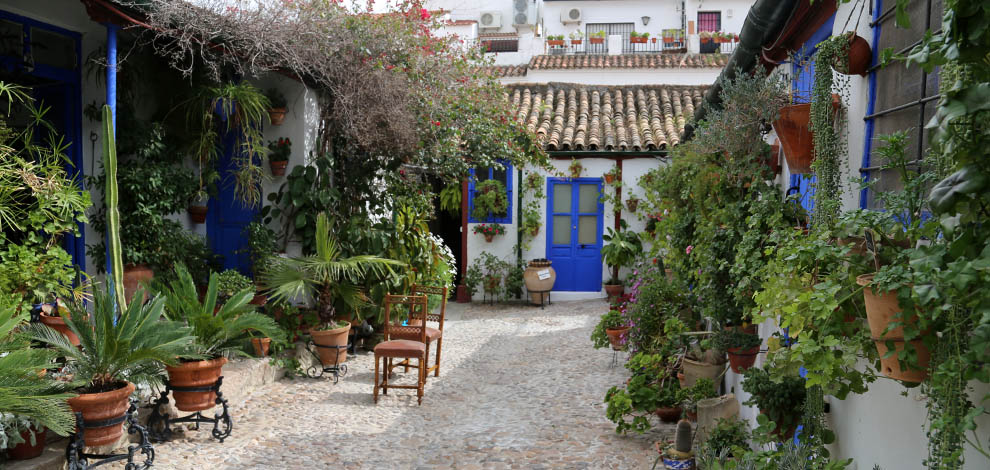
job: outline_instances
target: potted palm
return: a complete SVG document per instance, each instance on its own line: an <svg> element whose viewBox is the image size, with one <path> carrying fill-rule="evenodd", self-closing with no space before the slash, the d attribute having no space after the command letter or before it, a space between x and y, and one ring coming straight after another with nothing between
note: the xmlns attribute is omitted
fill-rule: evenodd
<svg viewBox="0 0 990 470"><path fill-rule="evenodd" d="M359 287L369 275L384 276L390 274L392 266L401 266L401 262L370 255L360 255L344 258L336 240L331 237L329 222L325 213L320 213L317 217L315 248L317 253L308 256L276 259L262 275L262 283L272 301L279 301L303 298L314 298L320 324L309 331L316 346L327 346L318 349L323 364L340 364L346 360L346 346L351 324L345 321L335 321L336 306L342 305L355 312L368 305L368 297Z"/></svg>
<svg viewBox="0 0 990 470"><path fill-rule="evenodd" d="M194 281L188 270L179 264L176 269L177 278L162 289L167 299L165 306L166 319L191 327L190 333L194 339L191 352L166 368L171 387L205 387L215 384L219 378L223 366L233 354L243 354L240 348L250 333L255 331L271 338L281 338L283 333L276 323L269 317L255 311L254 306L249 304L255 293L254 286L249 280L236 291L223 298L221 292L220 274L211 273L205 295L201 301ZM174 391L175 407L181 411L194 412L209 409L215 405L216 390L206 391Z"/></svg>
<svg viewBox="0 0 990 470"><path fill-rule="evenodd" d="M604 285L605 290L610 300L622 295L624 291L624 287L619 277L619 269L632 264L636 257L643 249L639 236L633 230L628 230L626 223L623 219L620 223L620 231L609 228L608 233L603 236L603 240L608 243L601 250L604 262L611 268L612 274L610 278Z"/></svg>

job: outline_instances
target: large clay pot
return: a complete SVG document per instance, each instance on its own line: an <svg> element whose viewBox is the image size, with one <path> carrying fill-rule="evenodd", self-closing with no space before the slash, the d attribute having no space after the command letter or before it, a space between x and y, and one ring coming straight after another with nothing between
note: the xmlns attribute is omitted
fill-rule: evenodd
<svg viewBox="0 0 990 470"><path fill-rule="evenodd" d="M130 303L138 289L145 283L149 282L154 278L154 273L152 269L146 265L142 264L126 264L123 271L125 297L128 303ZM147 299L147 292L145 292L142 302Z"/></svg>
<svg viewBox="0 0 990 470"><path fill-rule="evenodd" d="M864 237L854 236L852 237L837 238L836 242L840 246L844 246L851 245L848 255L865 255L868 253L867 242Z"/></svg>
<svg viewBox="0 0 990 470"><path fill-rule="evenodd" d="M801 103L783 107L780 111L780 117L773 122L773 127L783 147L785 159L791 174L807 173L811 172L811 164L813 160L813 135L809 128L810 118L810 103Z"/></svg>
<svg viewBox="0 0 990 470"><path fill-rule="evenodd" d="M84 421L92 422L119 419L125 415L129 407L129 397L136 387L128 382L122 382L120 388L111 391L99 393L85 393L69 399L67 401L72 411L82 413ZM123 428L124 420L119 423L99 428L86 428L84 433L85 443L87 447L105 446L117 442L123 434Z"/></svg>
<svg viewBox="0 0 990 470"><path fill-rule="evenodd" d="M912 340L911 343L917 352L918 363L919 369L902 370L898 360L898 355L905 347L903 327L899 326L885 333L889 324L897 319L902 311L897 298L896 292L891 291L876 293L871 286L873 278L872 274L857 276L857 283L865 287L863 291L867 318L873 340L881 359L882 373L891 378L907 382L922 382L928 375L928 368L930 360L930 351L920 339ZM883 358L889 351L887 345L888 340L895 345L895 352L890 358ZM911 324L917 321L917 316L905 320Z"/></svg>
<svg viewBox="0 0 990 470"><path fill-rule="evenodd" d="M310 333L316 345L331 346L346 346L351 325L348 323L344 326L339 328L328 330L311 330ZM324 348L316 347L317 351L323 365L328 367L334 364L343 364L347 359L347 348Z"/></svg>
<svg viewBox="0 0 990 470"><path fill-rule="evenodd" d="M557 276L555 271L551 266L551 261L547 260L532 260L528 265L523 274L525 285L529 295L531 304L536 305L541 305L545 294L541 294L541 292L547 292L552 290ZM542 274L543 279L540 279Z"/></svg>
<svg viewBox="0 0 990 470"><path fill-rule="evenodd" d="M610 344L613 350L617 350L618 351L623 349L625 345L623 340L630 327L622 327L620 328L610 329L606 329L606 335L608 336Z"/></svg>
<svg viewBox="0 0 990 470"><path fill-rule="evenodd" d="M725 369L725 364L712 364L693 360L685 357L682 361L682 367L685 378L685 387L691 387L696 383L698 379L704 378L712 380L716 393L720 382L719 377Z"/></svg>
<svg viewBox="0 0 990 470"><path fill-rule="evenodd" d="M745 350L741 348L728 348L727 353L731 369L736 373L741 373L745 370L753 366L759 351L759 345Z"/></svg>
<svg viewBox="0 0 990 470"><path fill-rule="evenodd" d="M624 285L620 284L614 284L616 285L609 284L605 284L604 286L609 302L623 295L624 291Z"/></svg>
<svg viewBox="0 0 990 470"><path fill-rule="evenodd" d="M287 111L286 107L281 107L277 108L272 108L268 110L269 115L272 125L277 126L281 125L284 121Z"/></svg>
<svg viewBox="0 0 990 470"><path fill-rule="evenodd" d="M269 351L271 342L271 338L252 338L251 341L256 357L264 357L268 356Z"/></svg>
<svg viewBox="0 0 990 470"><path fill-rule="evenodd" d="M47 434L47 428L42 427L40 431L35 430L34 436L35 440L35 445L31 445L31 431L27 430L21 432L21 437L23 442L7 450L8 457L12 460L26 460L35 458L41 455L44 451Z"/></svg>
<svg viewBox="0 0 990 470"><path fill-rule="evenodd" d="M849 75L858 74L856 75L866 76L872 60L872 50L867 40L855 34L850 34L849 45L846 64L833 63L832 68L838 72L844 74Z"/></svg>
<svg viewBox="0 0 990 470"><path fill-rule="evenodd" d="M221 374L223 365L228 361L222 357L216 359L181 363L177 366L166 366L169 379L169 385L173 387L207 387L216 383ZM216 391L192 392L172 391L175 405L179 411L193 412L206 410L215 407Z"/></svg>
<svg viewBox="0 0 990 470"><path fill-rule="evenodd" d="M41 322L47 326L63 334L69 341L73 345L78 347L80 345L80 341L78 337L67 325L64 319L58 315L48 315L42 314L40 317Z"/></svg>

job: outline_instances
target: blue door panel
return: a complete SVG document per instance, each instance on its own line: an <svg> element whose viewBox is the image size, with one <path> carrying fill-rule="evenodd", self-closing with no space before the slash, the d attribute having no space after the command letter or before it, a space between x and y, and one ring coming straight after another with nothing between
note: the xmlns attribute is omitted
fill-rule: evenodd
<svg viewBox="0 0 990 470"><path fill-rule="evenodd" d="M547 241L547 258L553 262L557 277L554 287L554 291L600 291L602 282L601 246L603 223L603 205L599 199L601 192L601 180L597 178L549 178L548 182ZM590 184L596 187L594 212L580 212L580 186ZM593 243L579 243L579 221L582 216L595 218ZM569 243L554 243L555 217L567 217L570 222L566 238ZM571 197L570 206L555 212L554 196L558 189Z"/></svg>
<svg viewBox="0 0 990 470"><path fill-rule="evenodd" d="M221 176L218 196L210 198L207 225L207 233L212 252L223 257L223 268L236 270L246 275L251 275L251 263L248 248L248 241L244 231L245 226L254 220L257 209L246 207L237 199L233 177L236 170L234 155L238 149L236 135L232 132L224 136L222 143L224 149L218 169Z"/></svg>

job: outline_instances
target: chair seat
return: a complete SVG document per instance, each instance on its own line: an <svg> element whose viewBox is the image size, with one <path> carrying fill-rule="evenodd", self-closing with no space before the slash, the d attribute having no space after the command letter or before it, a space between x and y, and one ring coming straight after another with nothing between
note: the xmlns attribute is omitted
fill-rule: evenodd
<svg viewBox="0 0 990 470"><path fill-rule="evenodd" d="M438 329L430 327L426 327L426 337L428 342L432 342L442 337L442 331ZM419 335L412 333L391 333L391 338L398 338L412 340L418 342Z"/></svg>
<svg viewBox="0 0 990 470"><path fill-rule="evenodd" d="M375 346L374 351L376 356L389 357L414 357L425 356L426 352L426 345L422 342L401 339L382 342Z"/></svg>

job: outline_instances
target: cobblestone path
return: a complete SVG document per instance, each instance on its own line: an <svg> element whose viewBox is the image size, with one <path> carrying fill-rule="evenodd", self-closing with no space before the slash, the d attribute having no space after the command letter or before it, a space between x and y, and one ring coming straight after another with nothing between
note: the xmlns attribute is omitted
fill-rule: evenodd
<svg viewBox="0 0 990 470"><path fill-rule="evenodd" d="M655 456L652 446L660 431L642 435L618 436L604 414L603 396L610 386L623 383L629 374L620 366L609 368L612 351L592 349L588 336L606 305L598 300L555 303L544 310L523 305L495 306L450 304L445 330L440 377L429 377L422 406L416 406L415 390L393 390L376 405L372 401L373 354L363 351L348 360L349 373L336 385L326 379L284 380L254 393L245 403L234 405L234 434L222 445L208 439L209 432L193 432L170 443L156 445L156 468L163 469L490 469L650 469ZM415 369L406 374L398 373L400 383L415 383Z"/></svg>

